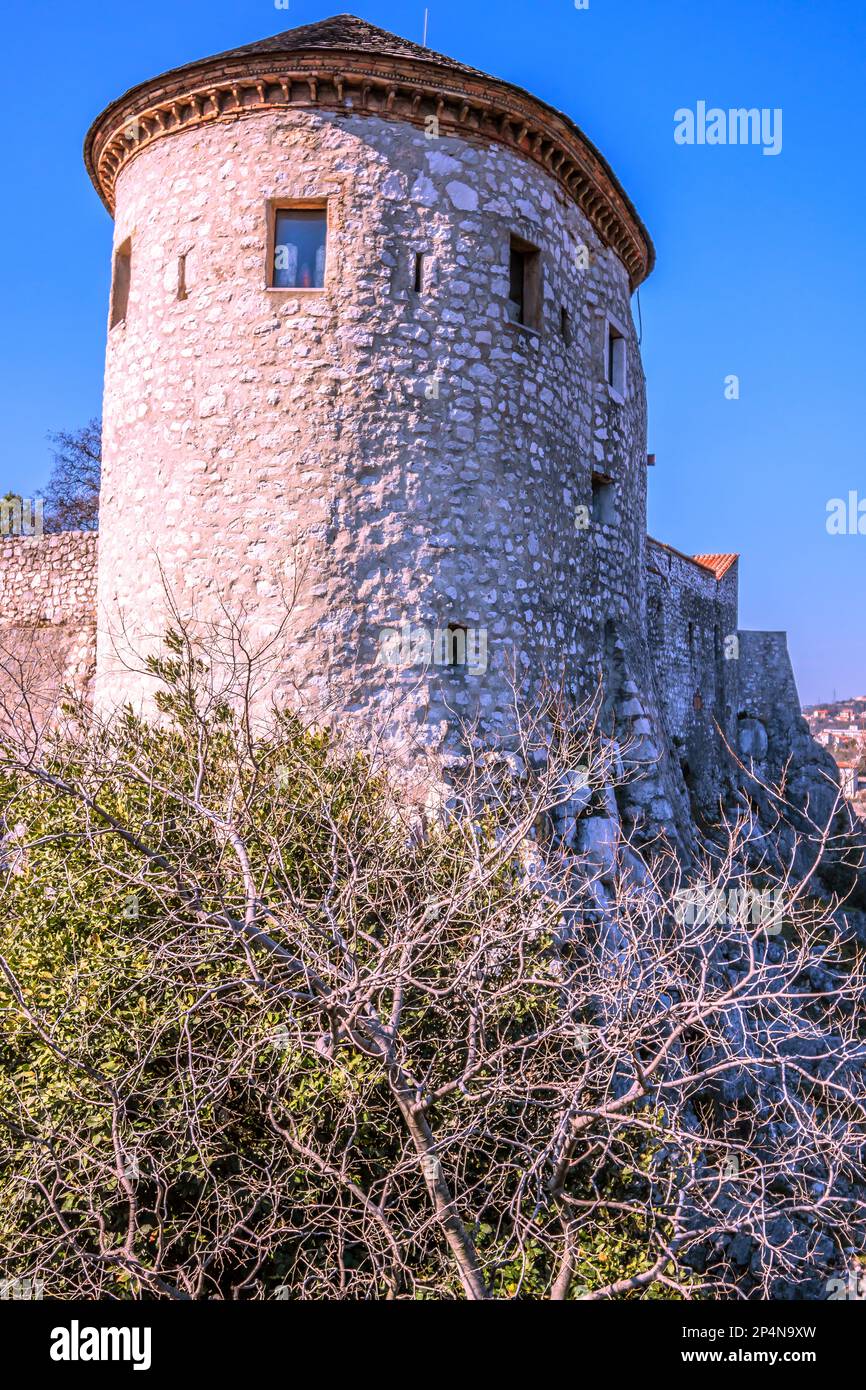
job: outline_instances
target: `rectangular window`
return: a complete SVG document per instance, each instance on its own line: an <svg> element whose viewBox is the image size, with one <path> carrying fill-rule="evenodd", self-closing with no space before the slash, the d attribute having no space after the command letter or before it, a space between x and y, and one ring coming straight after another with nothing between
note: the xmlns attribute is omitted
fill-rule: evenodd
<svg viewBox="0 0 866 1390"><path fill-rule="evenodd" d="M274 212L273 239L273 257L271 271L271 287L283 289L320 289L324 288L327 238L327 206L309 206L275 207Z"/></svg>
<svg viewBox="0 0 866 1390"><path fill-rule="evenodd" d="M115 250L112 284L110 318L110 327L112 328L125 321L127 314L131 280L131 240L128 239Z"/></svg>
<svg viewBox="0 0 866 1390"><path fill-rule="evenodd" d="M541 253L537 248L517 237L512 237L510 247L509 275L510 279L508 310L509 319L513 322L538 331L541 325Z"/></svg>
<svg viewBox="0 0 866 1390"><path fill-rule="evenodd" d="M594 473L592 479L592 520L598 524L605 525L612 525L615 521L615 486L612 480L606 475Z"/></svg>
<svg viewBox="0 0 866 1390"><path fill-rule="evenodd" d="M422 294L425 287L426 257L424 253L416 253L414 267L414 282L413 289L416 294Z"/></svg>
<svg viewBox="0 0 866 1390"><path fill-rule="evenodd" d="M513 322L523 324L525 320L525 264L523 254L512 245L510 255L510 272L509 315Z"/></svg>
<svg viewBox="0 0 866 1390"><path fill-rule="evenodd" d="M606 322L606 379L609 386L618 396L624 398L626 393L627 344L624 334L609 318Z"/></svg>
<svg viewBox="0 0 866 1390"><path fill-rule="evenodd" d="M573 334L571 317L567 308L564 305L561 310L561 334L564 341L567 346L571 345L573 341Z"/></svg>

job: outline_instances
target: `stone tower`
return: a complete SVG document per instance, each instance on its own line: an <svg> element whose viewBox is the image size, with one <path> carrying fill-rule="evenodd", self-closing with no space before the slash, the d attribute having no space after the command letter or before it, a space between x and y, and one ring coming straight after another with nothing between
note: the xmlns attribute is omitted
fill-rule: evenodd
<svg viewBox="0 0 866 1390"><path fill-rule="evenodd" d="M185 66L135 87L99 116L86 138L86 166L115 223L114 266L106 364L98 606L97 698L103 708L147 696L140 660L170 624L170 607L204 625L242 619L246 642L270 654L260 696L383 723L435 744L456 714L479 716L490 733L507 732L512 671L527 692L545 675L562 679L576 699L591 692L605 669L652 704L645 617L646 421L644 380L629 299L654 262L650 238L607 163L571 120L522 90L344 15Z"/></svg>

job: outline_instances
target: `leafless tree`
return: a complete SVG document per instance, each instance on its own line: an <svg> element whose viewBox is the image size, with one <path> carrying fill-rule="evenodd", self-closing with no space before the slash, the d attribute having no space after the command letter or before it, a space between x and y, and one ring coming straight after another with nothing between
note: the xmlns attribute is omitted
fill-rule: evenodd
<svg viewBox="0 0 866 1390"><path fill-rule="evenodd" d="M3 743L5 881L0 916L4 1032L40 1060L31 1067L0 1067L0 1163L3 1169L2 1275L41 1278L57 1297L563 1299L762 1297L849 1269L863 1235L863 951L812 875L755 873L743 851L758 829L746 809L687 871L672 848L650 855L622 838L611 858L579 853L557 829L559 808L578 799L581 816L596 817L616 792L618 758L591 708L568 715L555 693L520 718L520 747L497 753L466 734L462 762L446 782L434 761L423 773L437 793L422 817L392 768L287 715L258 732L247 708L215 697L206 656L181 629L152 670L166 682L160 730L124 715L108 728L74 708L75 731ZM73 933L59 966L63 990L53 994L22 943L21 901L33 902L44 934ZM83 950L95 896L101 905L98 948ZM829 833L816 826L809 853L819 865Z"/></svg>
<svg viewBox="0 0 866 1390"><path fill-rule="evenodd" d="M51 532L74 530L94 531L98 528L99 498L101 467L101 421L93 419L77 431L64 431L53 433L49 436L53 446L54 463L44 496L45 505L44 522L45 530Z"/></svg>

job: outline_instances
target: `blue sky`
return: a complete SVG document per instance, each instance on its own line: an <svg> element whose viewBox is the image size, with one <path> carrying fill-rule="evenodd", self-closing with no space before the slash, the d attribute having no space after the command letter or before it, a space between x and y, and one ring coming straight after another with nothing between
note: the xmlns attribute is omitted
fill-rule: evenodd
<svg viewBox="0 0 866 1390"><path fill-rule="evenodd" d="M853 490L866 500L866 458L863 433L866 297L864 266L866 108L862 100L866 27L864 0L593 0L580 12L571 0L430 0L429 46L532 90L571 115L609 159L656 241L659 265L640 295L650 407L651 532L685 551L740 551L742 627L787 628L803 700L866 693L866 536L828 536L826 503ZM145 4L50 2L6 7L6 62L38 74L36 86L26 79L26 120L3 122L7 207L0 226L4 278L1 350L6 453L0 487L33 495L50 469L49 430L77 427L100 410L112 227L82 168L81 141L93 116L127 87L170 67L338 12L341 1L291 0L287 9L268 0L150 0ZM755 147L677 146L673 112L702 100L710 106L783 109L783 150L776 158ZM354 13L418 42L423 33L424 0L355 0ZM725 377L740 376L740 400L725 400Z"/></svg>

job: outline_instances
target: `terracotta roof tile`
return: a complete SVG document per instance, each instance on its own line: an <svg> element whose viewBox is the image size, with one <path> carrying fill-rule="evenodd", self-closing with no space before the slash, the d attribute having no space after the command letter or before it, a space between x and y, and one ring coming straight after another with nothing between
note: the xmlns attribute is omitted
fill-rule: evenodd
<svg viewBox="0 0 866 1390"><path fill-rule="evenodd" d="M739 554L700 554L692 557L695 562L714 573L716 579L720 581L728 571L739 559Z"/></svg>
<svg viewBox="0 0 866 1390"><path fill-rule="evenodd" d="M721 579L739 558L738 554L715 554L689 555L668 544L648 535L647 540L649 546L676 556L681 559L711 572L717 580Z"/></svg>

